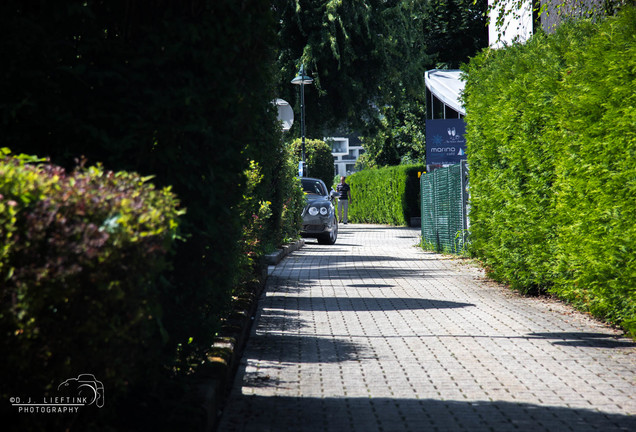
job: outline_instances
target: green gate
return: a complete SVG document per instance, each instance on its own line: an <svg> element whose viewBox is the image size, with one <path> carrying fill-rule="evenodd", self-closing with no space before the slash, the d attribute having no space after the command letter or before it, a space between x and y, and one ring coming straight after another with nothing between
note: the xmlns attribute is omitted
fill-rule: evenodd
<svg viewBox="0 0 636 432"><path fill-rule="evenodd" d="M468 240L468 166L465 160L459 164L439 169L421 176L421 224L422 238L425 247L439 251L458 253L463 250Z"/></svg>

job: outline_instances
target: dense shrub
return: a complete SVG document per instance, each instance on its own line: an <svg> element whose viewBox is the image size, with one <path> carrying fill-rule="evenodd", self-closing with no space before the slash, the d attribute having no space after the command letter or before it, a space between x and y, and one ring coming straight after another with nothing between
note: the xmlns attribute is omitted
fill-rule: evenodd
<svg viewBox="0 0 636 432"><path fill-rule="evenodd" d="M297 174L297 165L289 147L281 153L275 176L269 182L265 177L263 170L257 162L251 161L249 169L245 171L246 183L246 188L240 208L243 230L239 286L246 281L253 277L263 255L284 243L289 242L298 238L302 219L301 215L304 204L304 197Z"/></svg>
<svg viewBox="0 0 636 432"><path fill-rule="evenodd" d="M160 186L171 186L188 212L182 219L183 242L178 243L171 270L162 279L168 287L162 299L168 344L163 359L170 372L176 354L180 355L177 369L185 375L202 362L220 326L220 318L227 311L239 272L242 232L240 206L246 187L244 173L252 159L261 166L265 184L272 185L276 164L270 160L280 154L280 133L273 104L275 25L271 2L264 0L186 0L182 1L70 0L61 5L48 0L28 4L12 0L0 3L0 46L6 61L0 83L0 144L16 151L50 157L53 163L70 168L75 158L84 154L92 164L101 161L107 169L132 171L155 176L153 182ZM258 71L258 79L246 79L246 71ZM271 202L274 219L277 203L268 196L260 198Z"/></svg>
<svg viewBox="0 0 636 432"><path fill-rule="evenodd" d="M297 163L291 152L291 148L287 146L282 150L277 169L278 176L277 180L273 185L273 189L280 198L274 202L279 202L280 210L280 217L276 220L278 223L275 232L280 233L276 243L278 245L298 238L302 221L302 211L305 205L305 198L297 173Z"/></svg>
<svg viewBox="0 0 636 432"><path fill-rule="evenodd" d="M130 377L148 381L159 372L162 364L156 361L163 348L162 332L163 328L158 275L168 267L168 256L177 233L178 217L181 213L175 196L168 188L158 189L137 174L106 171L99 166L78 169L71 173L51 164L28 164L16 157L5 156L0 162L0 242L3 246L0 266L0 338L3 355L1 374L3 378L2 399L19 395L33 397L58 396L57 387L65 379L74 378L81 373L91 373L107 384L108 395L115 401L127 395ZM35 416L29 420L68 423L74 418L67 416Z"/></svg>
<svg viewBox="0 0 636 432"><path fill-rule="evenodd" d="M275 22L271 2L264 0L186 0L182 1L68 0L62 5L47 0L27 4L13 0L0 3L0 47L6 59L0 84L0 145L21 152L49 157L53 163L71 169L76 158L84 154L91 164L101 161L106 168L118 171L133 171L152 178L156 186L170 186L188 212L180 218L181 239L160 277L161 331L165 349L158 355L149 352L147 359L155 363L147 369L162 366L169 383L161 390L142 394L145 404L131 403L135 414L121 422L135 418L145 429L191 429L182 424L184 405L195 411L199 408L186 399L196 394L185 382L205 363L210 348L230 307L235 288L245 275L244 238L251 235L263 248L294 236L297 213L291 191L297 190L293 170L286 169L285 151L274 105ZM256 204L268 203L271 214L262 229L248 224L252 211L241 204L249 188ZM131 375L122 377L133 386L145 384L156 389L157 381ZM250 161L258 164L260 181L250 187ZM258 71L258 80L246 79L245 71ZM11 212L0 209L0 218L12 218ZM0 251L3 268L6 245L1 244ZM167 420L178 418L178 428Z"/></svg>
<svg viewBox="0 0 636 432"><path fill-rule="evenodd" d="M629 6L618 17L608 18L599 24L583 21L561 26L554 36L537 35L525 45L516 45L497 51L487 50L470 62L466 87L468 157L471 169L471 235L473 252L485 261L492 275L523 291L550 291L611 322L619 323L636 335L636 262L634 258L636 231L633 222L636 215L634 176L636 145L636 82L634 76L636 65L636 12Z"/></svg>
<svg viewBox="0 0 636 432"><path fill-rule="evenodd" d="M508 281L515 287L526 291L539 290L546 286L551 258L554 252L546 239L554 238L554 196L551 189L554 181L554 150L545 133L552 127L555 114L553 101L563 62L558 43L549 44L545 35L537 35L525 45L514 45L502 51L486 51L471 62L467 86L468 102L471 112L467 118L471 199L471 233L472 247L478 255L486 257L495 277ZM476 86L476 80L480 77L486 81ZM562 40L559 35L552 39Z"/></svg>
<svg viewBox="0 0 636 432"><path fill-rule="evenodd" d="M306 161L308 168L309 177L319 178L324 181L326 185L329 185L334 176L334 161L330 146L325 142L321 140L306 140L305 144L306 156ZM292 150L296 157L296 167L301 159L302 150L302 143L301 139L296 139L291 143Z"/></svg>
<svg viewBox="0 0 636 432"><path fill-rule="evenodd" d="M598 315L620 323L636 337L636 224L636 103L636 10L632 6L617 19L608 19L588 40L574 44L565 54L566 68L562 77L561 87L555 99L556 109L565 114L557 117L557 126L550 135L555 147L563 149L558 160L555 185L557 223L556 274L554 292Z"/></svg>
<svg viewBox="0 0 636 432"><path fill-rule="evenodd" d="M246 189L239 207L244 229L250 225L261 207L260 203L266 204L271 214L267 221L260 220L264 223L260 238L261 246L261 254L299 237L300 222L303 205L303 197L298 178L298 161L292 147L280 139L270 141L268 146L249 152L253 158L250 162L250 167L244 172Z"/></svg>
<svg viewBox="0 0 636 432"><path fill-rule="evenodd" d="M352 200L349 209L349 217L351 221L365 223L376 223L396 225L409 225L411 217L420 217L419 192L419 183L418 172L424 172L426 167L418 165L402 165L361 171L347 177L347 183L351 186Z"/></svg>

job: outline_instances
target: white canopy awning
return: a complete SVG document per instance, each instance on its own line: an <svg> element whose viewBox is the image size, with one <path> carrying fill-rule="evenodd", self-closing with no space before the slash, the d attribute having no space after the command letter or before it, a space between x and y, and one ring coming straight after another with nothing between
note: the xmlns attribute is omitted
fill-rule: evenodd
<svg viewBox="0 0 636 432"><path fill-rule="evenodd" d="M425 80L426 86L432 94L444 103L462 115L466 114L465 110L460 100L460 96L464 89L465 82L461 80L461 70L443 70L433 69L425 73Z"/></svg>

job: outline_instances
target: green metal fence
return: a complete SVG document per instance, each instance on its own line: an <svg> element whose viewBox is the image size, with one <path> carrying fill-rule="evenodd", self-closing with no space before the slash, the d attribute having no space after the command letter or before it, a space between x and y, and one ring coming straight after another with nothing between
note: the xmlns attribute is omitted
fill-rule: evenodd
<svg viewBox="0 0 636 432"><path fill-rule="evenodd" d="M422 238L427 247L431 247L436 250L457 253L463 250L468 240L468 165L464 160L462 163L445 168L441 168L421 176L421 224Z"/></svg>

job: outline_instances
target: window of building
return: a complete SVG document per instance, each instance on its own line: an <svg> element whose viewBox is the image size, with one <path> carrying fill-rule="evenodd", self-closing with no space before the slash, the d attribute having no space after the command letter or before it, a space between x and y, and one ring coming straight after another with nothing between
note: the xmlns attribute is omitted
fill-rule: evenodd
<svg viewBox="0 0 636 432"><path fill-rule="evenodd" d="M342 139L334 138L332 142L332 153L347 153L347 144L348 144L346 139Z"/></svg>
<svg viewBox="0 0 636 432"><path fill-rule="evenodd" d="M348 155L344 155L342 156L342 160L356 160L357 158L356 150L349 150Z"/></svg>

